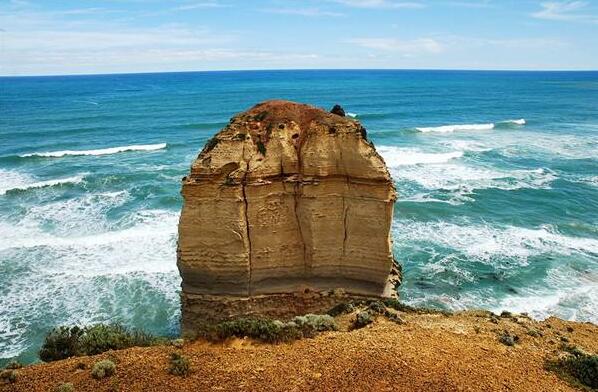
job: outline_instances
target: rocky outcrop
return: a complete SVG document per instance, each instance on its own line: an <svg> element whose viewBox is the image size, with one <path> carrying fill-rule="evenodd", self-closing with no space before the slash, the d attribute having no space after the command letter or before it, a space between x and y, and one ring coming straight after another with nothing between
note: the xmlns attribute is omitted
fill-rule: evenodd
<svg viewBox="0 0 598 392"><path fill-rule="evenodd" d="M182 278L182 325L184 333L201 328L203 324L231 317L253 315L287 318L300 313L322 311L351 296L377 297L393 295L397 276L389 279L394 264L391 250L390 229L396 193L383 160L367 138L365 130L356 120L329 113L311 106L284 101L266 101L232 118L229 124L207 143L192 165L190 174L184 178L182 192L184 203L179 226L178 265Z"/></svg>

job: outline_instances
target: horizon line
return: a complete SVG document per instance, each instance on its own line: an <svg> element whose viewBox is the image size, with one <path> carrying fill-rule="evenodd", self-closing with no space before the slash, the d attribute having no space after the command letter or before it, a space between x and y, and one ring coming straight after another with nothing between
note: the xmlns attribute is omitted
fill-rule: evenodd
<svg viewBox="0 0 598 392"><path fill-rule="evenodd" d="M546 72L598 72L598 69L478 69L474 68L470 69L464 68L271 68L264 68L262 69L227 69L175 71L146 71L136 72L84 73L68 73L17 75L0 75L0 78L17 78L40 77L77 76L101 76L124 75L174 74L179 73L214 73L237 72L282 72L305 71L410 71L463 72L516 72L523 73Z"/></svg>

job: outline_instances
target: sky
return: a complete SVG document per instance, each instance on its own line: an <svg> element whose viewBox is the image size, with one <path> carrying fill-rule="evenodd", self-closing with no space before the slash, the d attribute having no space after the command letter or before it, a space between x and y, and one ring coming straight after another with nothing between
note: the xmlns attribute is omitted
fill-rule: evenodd
<svg viewBox="0 0 598 392"><path fill-rule="evenodd" d="M0 75L6 76L257 69L356 69L360 68L395 69L598 70L598 0L327 0L84 0L70 1L0 0Z"/></svg>

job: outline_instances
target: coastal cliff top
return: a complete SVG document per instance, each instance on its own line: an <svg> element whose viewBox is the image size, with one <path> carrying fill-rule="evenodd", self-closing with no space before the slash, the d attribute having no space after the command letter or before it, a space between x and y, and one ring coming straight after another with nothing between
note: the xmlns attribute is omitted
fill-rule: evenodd
<svg viewBox="0 0 598 392"><path fill-rule="evenodd" d="M598 351L598 327L594 324L569 322L554 318L540 322L518 315L495 316L488 312L465 312L449 316L438 313L402 313L405 323L396 324L380 316L373 324L359 330L322 333L315 338L280 344L265 344L246 339L229 339L223 343L189 342L179 349L168 345L108 352L94 357L80 357L22 368L17 383L0 385L2 391L47 392L64 382L72 383L75 391L356 391L572 391L579 390L546 368L546 360L562 354L563 344L575 345L592 352ZM191 373L184 378L168 374L169 357L175 350L190 358ZM90 369L95 362L110 357L116 364L116 372L112 377L100 380L90 378ZM519 338L516 344L510 346L500 342L500 336L506 332ZM351 315L339 317L339 323L346 322Z"/></svg>

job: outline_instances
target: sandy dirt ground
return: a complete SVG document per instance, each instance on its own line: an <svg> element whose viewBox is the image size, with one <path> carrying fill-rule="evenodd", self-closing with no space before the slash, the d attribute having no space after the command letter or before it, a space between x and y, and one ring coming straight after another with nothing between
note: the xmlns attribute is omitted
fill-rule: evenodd
<svg viewBox="0 0 598 392"><path fill-rule="evenodd" d="M83 391L571 391L578 390L544 367L546 359L557 356L563 343L573 344L595 354L598 350L598 326L588 323L567 322L554 318L538 322L523 316L495 317L486 312L467 312L454 315L403 313L404 324L396 324L380 316L375 323L359 330L322 333L315 338L280 344L265 344L246 339L231 339L221 343L211 343L199 340L185 343L182 349L167 345L114 351L91 357L79 357L51 363L34 365L20 369L17 383L0 385L0 391L50 392L64 382L73 383L76 392ZM191 373L184 378L168 374L169 355L173 352L180 352L191 360ZM108 357L117 363L116 375L100 380L92 379L90 370L94 363ZM506 346L497 339L504 330L519 337L519 342L513 346ZM345 330L352 316L347 314L338 320Z"/></svg>

